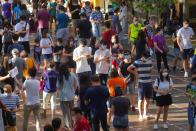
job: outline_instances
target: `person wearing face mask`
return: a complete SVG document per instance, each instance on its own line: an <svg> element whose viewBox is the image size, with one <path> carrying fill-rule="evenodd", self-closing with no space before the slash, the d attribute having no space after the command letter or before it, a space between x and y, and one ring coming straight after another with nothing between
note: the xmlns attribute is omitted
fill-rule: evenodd
<svg viewBox="0 0 196 131"><path fill-rule="evenodd" d="M119 76L125 79L127 87L127 91L128 91L130 95L131 109L131 110L135 112L136 111L135 106L135 92L136 80L135 76L134 71L130 72L126 69L132 64L131 55L129 51L124 54L124 59L120 64L118 68L118 70Z"/></svg>
<svg viewBox="0 0 196 131"><path fill-rule="evenodd" d="M98 50L96 50L94 57L94 62L96 65L96 74L98 74L100 79L101 85L106 85L108 76L108 74L110 66L110 53L109 48L108 50L104 41L101 41L100 44L100 46Z"/></svg>
<svg viewBox="0 0 196 131"><path fill-rule="evenodd" d="M177 42L179 46L180 50L182 54L183 62L183 67L185 72L184 77L188 77L188 61L189 59L193 54L192 55L193 49L191 40L193 35L194 35L193 29L190 27L189 26L189 20L185 19L183 22L183 27L180 29L179 30L177 34Z"/></svg>
<svg viewBox="0 0 196 131"><path fill-rule="evenodd" d="M141 30L142 26L139 22L138 18L134 17L133 21L134 22L129 25L128 34L129 40L132 45L132 53L134 51L135 47L133 43L134 43L138 36L139 31Z"/></svg>
<svg viewBox="0 0 196 131"><path fill-rule="evenodd" d="M168 71L169 69L167 57L168 48L166 44L166 40L163 34L163 32L161 28L159 26L156 30L157 32L155 36L153 38L155 50L156 57L157 63L157 68L159 73L161 70L161 62L163 59L164 66Z"/></svg>
<svg viewBox="0 0 196 131"><path fill-rule="evenodd" d="M90 21L92 25L92 30L93 36L97 38L98 40L101 36L101 24L103 21L103 15L101 11L100 12L100 7L95 7L95 10L91 13L90 17Z"/></svg>
<svg viewBox="0 0 196 131"><path fill-rule="evenodd" d="M156 104L158 108L157 111L156 119L155 120L154 129L156 130L158 129L158 125L159 119L162 111L163 109L163 119L164 125L163 123L163 128L168 129L167 121L168 113L169 106L172 104L172 98L170 92L172 91L173 83L173 82L168 73L168 70L167 69L163 69L165 70L161 71L159 76L155 81L154 86L154 90L156 93Z"/></svg>

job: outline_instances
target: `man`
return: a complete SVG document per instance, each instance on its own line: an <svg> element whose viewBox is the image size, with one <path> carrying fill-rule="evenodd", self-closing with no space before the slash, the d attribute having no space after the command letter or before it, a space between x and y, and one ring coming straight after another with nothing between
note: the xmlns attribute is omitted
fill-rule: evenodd
<svg viewBox="0 0 196 131"><path fill-rule="evenodd" d="M86 0L85 5L81 10L81 13L84 13L86 16L88 20L89 20L91 12L92 12L92 7L91 9L90 3L91 2L87 1Z"/></svg>
<svg viewBox="0 0 196 131"><path fill-rule="evenodd" d="M92 83L92 87L87 89L86 93L84 99L85 97L85 103L90 107L92 122L92 130L95 131L100 131L100 124L101 122L102 130L105 131L109 131L107 123L107 107L106 103L109 97L109 92L107 88L108 87L102 86L100 84L100 80L98 76L93 76L91 79Z"/></svg>
<svg viewBox="0 0 196 131"><path fill-rule="evenodd" d="M47 30L48 32L49 28L50 15L49 12L47 10L47 5L43 4L41 8L38 12L37 16L38 24L39 33L41 34L43 31L43 30Z"/></svg>
<svg viewBox="0 0 196 131"><path fill-rule="evenodd" d="M135 47L134 43L138 36L139 31L141 30L142 26L138 21L138 18L134 17L133 22L133 23L129 25L128 35L130 42L132 45L132 51L131 51L133 54Z"/></svg>
<svg viewBox="0 0 196 131"><path fill-rule="evenodd" d="M79 77L84 74L86 74L90 75L91 73L91 68L87 60L88 60L89 57L90 59L91 53L91 48L87 47L86 45L86 41L84 40L80 40L79 45L78 47L74 49L73 54L73 59L76 63L76 73L78 74L78 78Z"/></svg>
<svg viewBox="0 0 196 131"><path fill-rule="evenodd" d="M116 34L112 31L110 22L105 22L105 26L106 30L103 32L102 33L102 38L106 43L108 49L110 49L112 45L111 39L113 35L114 35Z"/></svg>
<svg viewBox="0 0 196 131"><path fill-rule="evenodd" d="M30 27L27 21L26 22L26 17L22 15L20 18L20 22L15 25L15 31L17 35L18 33L19 37L18 42L23 46L25 51L29 54L30 52L29 37L29 29Z"/></svg>
<svg viewBox="0 0 196 131"><path fill-rule="evenodd" d="M112 27L113 33L114 31L117 35L118 34L119 41L121 42L123 35L122 27L120 23L120 20L118 15L119 11L119 8L117 8L114 10L114 14L112 18Z"/></svg>
<svg viewBox="0 0 196 131"><path fill-rule="evenodd" d="M91 36L91 32L92 26L89 20L87 20L86 15L83 13L80 14L81 19L78 24L76 30L78 32L80 40L81 39L87 39L85 40L89 41Z"/></svg>
<svg viewBox="0 0 196 131"><path fill-rule="evenodd" d="M106 85L108 76L108 74L110 66L110 53L109 49L106 48L106 44L102 41L100 46L98 50L96 50L94 57L94 62L96 65L96 75L97 73L99 77L101 82L101 85Z"/></svg>
<svg viewBox="0 0 196 131"><path fill-rule="evenodd" d="M47 112L46 112L49 102L51 103L51 109L52 119L53 119L55 115L56 101L56 96L57 86L56 88L58 74L57 73L54 68L55 65L54 62L49 62L49 64L47 66L47 70L44 72L43 77L44 81L43 94L43 103L44 115L45 119L47 115Z"/></svg>
<svg viewBox="0 0 196 131"><path fill-rule="evenodd" d="M152 84L151 74L152 68L152 61L148 58L147 57L147 53L145 51L142 53L142 57L134 62L131 66L128 67L128 71L133 72L131 71L135 70L135 74L137 74L138 82L138 101L139 117L139 121L143 121L143 120L148 118L147 113L148 113L149 101L149 100L152 96L153 89ZM143 111L143 115L142 113Z"/></svg>
<svg viewBox="0 0 196 131"><path fill-rule="evenodd" d="M60 11L57 16L57 27L56 38L59 39L63 39L65 43L67 36L67 29L69 18L65 13L66 10L65 7L60 5L59 7L59 11Z"/></svg>
<svg viewBox="0 0 196 131"><path fill-rule="evenodd" d="M23 127L23 131L27 131L28 129L28 123L29 117L31 113L32 112L33 112L35 120L36 120L36 131L41 131L41 127L40 114L40 106L39 85L40 82L36 79L35 80L36 74L36 70L35 68L31 68L31 70L30 68L28 72L30 77L30 78L26 80L25 81L23 85L23 90L25 90L26 94L25 92L26 101L25 99L24 110L24 116Z"/></svg>
<svg viewBox="0 0 196 131"><path fill-rule="evenodd" d="M92 30L93 36L97 38L98 39L100 39L101 35L101 25L103 21L103 15L101 11L100 12L100 7L95 7L95 10L91 13L90 17L90 21L92 25Z"/></svg>
<svg viewBox="0 0 196 131"><path fill-rule="evenodd" d="M192 56L192 52L193 48L192 46L191 39L194 34L193 30L190 26L189 28L189 20L185 19L183 22L183 27L180 29L179 30L177 34L177 42L180 48L181 54L182 52L183 63L183 67L185 72L184 77L188 77L188 61L191 56Z"/></svg>

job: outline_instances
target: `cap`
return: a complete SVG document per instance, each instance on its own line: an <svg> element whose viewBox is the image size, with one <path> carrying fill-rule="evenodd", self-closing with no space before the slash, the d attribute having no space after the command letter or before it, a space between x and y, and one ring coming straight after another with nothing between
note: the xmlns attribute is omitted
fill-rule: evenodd
<svg viewBox="0 0 196 131"><path fill-rule="evenodd" d="M18 49L14 48L12 51L13 56L14 54L18 54L19 53Z"/></svg>

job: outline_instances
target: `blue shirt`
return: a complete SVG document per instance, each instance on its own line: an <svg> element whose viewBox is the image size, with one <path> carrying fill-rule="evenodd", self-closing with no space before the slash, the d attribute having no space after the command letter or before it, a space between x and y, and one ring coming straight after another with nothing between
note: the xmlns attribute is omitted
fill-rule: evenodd
<svg viewBox="0 0 196 131"><path fill-rule="evenodd" d="M122 26L121 28L119 17L117 15L113 15L112 20L112 30L118 34L122 32ZM117 28L116 29L116 27L117 27Z"/></svg>
<svg viewBox="0 0 196 131"><path fill-rule="evenodd" d="M57 15L57 19L58 23L57 27L58 29L67 28L68 24L69 18L65 13L61 13Z"/></svg>
<svg viewBox="0 0 196 131"><path fill-rule="evenodd" d="M48 93L52 93L56 92L57 86L56 88L58 73L56 71L52 70L48 70L43 74L44 82L44 89L43 90Z"/></svg>
<svg viewBox="0 0 196 131"><path fill-rule="evenodd" d="M16 6L16 8L15 6L13 11L16 16L16 20L19 20L20 18L20 13L21 11L19 5Z"/></svg>
<svg viewBox="0 0 196 131"><path fill-rule="evenodd" d="M102 86L93 86L95 87L91 87L87 89L84 99L85 97L85 100L90 101L89 105L90 107L91 113L96 117L101 117L106 115L107 113L107 107L106 103L109 97L109 92L107 88L108 87Z"/></svg>
<svg viewBox="0 0 196 131"><path fill-rule="evenodd" d="M16 43L13 44L8 47L8 53L11 53L12 50L16 48L16 50L17 48L20 53L23 49L24 51L24 49L23 45Z"/></svg>
<svg viewBox="0 0 196 131"><path fill-rule="evenodd" d="M92 12L90 16L90 20L98 21L102 21L103 17L101 12L100 11L96 12L98 11L93 11L95 12Z"/></svg>

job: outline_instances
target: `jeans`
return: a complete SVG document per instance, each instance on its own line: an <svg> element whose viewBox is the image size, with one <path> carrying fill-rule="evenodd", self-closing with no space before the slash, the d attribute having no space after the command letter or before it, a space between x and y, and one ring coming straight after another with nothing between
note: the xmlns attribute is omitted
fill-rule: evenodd
<svg viewBox="0 0 196 131"><path fill-rule="evenodd" d="M92 26L92 30L93 36L97 38L98 40L101 36L101 25L99 24L94 24L93 22Z"/></svg>
<svg viewBox="0 0 196 131"><path fill-rule="evenodd" d="M107 123L107 114L103 116L92 116L92 131L100 131L100 124L101 122L102 130L105 131L109 131Z"/></svg>
<svg viewBox="0 0 196 131"><path fill-rule="evenodd" d="M164 67L169 70L169 68L167 58L167 53L164 53L156 52L157 66L159 73L161 69L161 62L163 59Z"/></svg>
<svg viewBox="0 0 196 131"><path fill-rule="evenodd" d="M100 81L101 85L106 85L107 84L108 74L99 74Z"/></svg>
<svg viewBox="0 0 196 131"><path fill-rule="evenodd" d="M36 104L34 105L24 105L24 116L23 127L23 131L27 131L28 125L29 116L32 110L33 112L33 114L36 121L36 131L41 131L40 115L40 104Z"/></svg>
<svg viewBox="0 0 196 131"><path fill-rule="evenodd" d="M73 100L71 101L60 101L60 106L62 111L64 124L67 128L73 128L73 123L72 118L71 111L74 106L74 101Z"/></svg>

